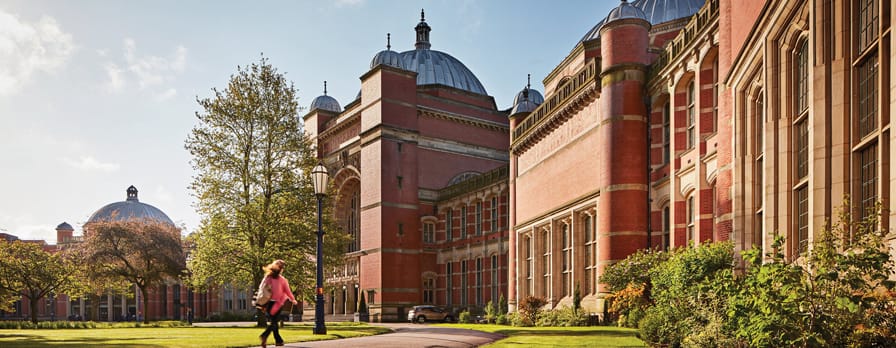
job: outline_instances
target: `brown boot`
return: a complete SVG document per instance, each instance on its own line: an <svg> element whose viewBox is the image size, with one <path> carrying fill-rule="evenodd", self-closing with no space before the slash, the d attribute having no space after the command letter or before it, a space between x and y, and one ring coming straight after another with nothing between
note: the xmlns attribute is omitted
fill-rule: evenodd
<svg viewBox="0 0 896 348"><path fill-rule="evenodd" d="M261 342L261 346L262 348L266 348L267 347L266 344L267 337L259 336Z"/></svg>

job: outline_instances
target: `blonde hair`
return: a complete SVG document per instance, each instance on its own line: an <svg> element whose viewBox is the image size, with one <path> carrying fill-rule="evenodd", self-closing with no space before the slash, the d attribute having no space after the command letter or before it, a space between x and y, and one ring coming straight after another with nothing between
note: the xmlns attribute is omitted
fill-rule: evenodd
<svg viewBox="0 0 896 348"><path fill-rule="evenodd" d="M282 271L285 265L285 261L279 259L274 261L268 265L263 267L266 276L278 277Z"/></svg>

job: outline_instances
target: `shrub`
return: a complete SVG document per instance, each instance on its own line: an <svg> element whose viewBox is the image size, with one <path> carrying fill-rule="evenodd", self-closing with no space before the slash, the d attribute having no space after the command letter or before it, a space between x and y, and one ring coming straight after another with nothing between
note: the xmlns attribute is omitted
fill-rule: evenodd
<svg viewBox="0 0 896 348"><path fill-rule="evenodd" d="M499 314L496 319L496 321L495 323L499 325L506 325L510 324L510 320L507 318L511 315L505 314Z"/></svg>
<svg viewBox="0 0 896 348"><path fill-rule="evenodd" d="M458 319L458 323L463 323L467 324L472 323L472 317L471 313L467 310L464 310L459 314Z"/></svg>
<svg viewBox="0 0 896 348"><path fill-rule="evenodd" d="M650 304L649 300L646 296L643 286L638 286L630 284L624 289L618 291L606 297L609 304L609 313L617 317L619 326L624 327L637 327L638 323L643 316L646 309Z"/></svg>
<svg viewBox="0 0 896 348"><path fill-rule="evenodd" d="M501 294L499 299L498 310L498 314L507 314L508 308L508 304L506 299L503 294Z"/></svg>
<svg viewBox="0 0 896 348"><path fill-rule="evenodd" d="M537 322L539 314L547 302L543 297L529 296L521 300L519 307L521 326L532 326Z"/></svg>
<svg viewBox="0 0 896 348"><path fill-rule="evenodd" d="M498 314L499 314L498 305L492 301L489 301L486 306L485 309L485 320L489 323L494 323Z"/></svg>

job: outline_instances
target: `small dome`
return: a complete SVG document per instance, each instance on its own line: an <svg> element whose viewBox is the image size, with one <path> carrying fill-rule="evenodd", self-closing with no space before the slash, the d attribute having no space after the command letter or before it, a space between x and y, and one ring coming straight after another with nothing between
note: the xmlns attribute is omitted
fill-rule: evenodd
<svg viewBox="0 0 896 348"><path fill-rule="evenodd" d="M626 0L622 0L619 6L610 11L605 21L604 25L611 22L619 20L628 19L641 19L649 22L645 13L640 9L631 5Z"/></svg>
<svg viewBox="0 0 896 348"><path fill-rule="evenodd" d="M309 107L311 111L318 109L339 113L343 110L342 109L339 103L336 99L332 97L327 95L326 82L324 80L324 94L313 99Z"/></svg>
<svg viewBox="0 0 896 348"><path fill-rule="evenodd" d="M515 97L513 103L513 107L511 111L511 115L523 112L531 112L544 102L544 98L541 93L536 90L530 88L531 86L531 75L527 75L527 84Z"/></svg>
<svg viewBox="0 0 896 348"><path fill-rule="evenodd" d="M402 68L401 63L400 64L401 59L399 53L391 50L390 35L391 34L387 33L387 46L386 50L381 51L376 54L372 60L370 64L370 68L372 69L378 65L385 65L394 67L398 68Z"/></svg>
<svg viewBox="0 0 896 348"><path fill-rule="evenodd" d="M629 4L643 11L646 20L653 26L663 23L691 16L698 12L706 0L637 0ZM594 40L600 37L599 30L607 20L606 16L587 32L579 42Z"/></svg>
<svg viewBox="0 0 896 348"><path fill-rule="evenodd" d="M56 227L56 230L72 231L74 230L72 226L66 222L63 222Z"/></svg>
<svg viewBox="0 0 896 348"><path fill-rule="evenodd" d="M137 190L134 186L130 186L127 190L127 199L124 201L112 203L101 208L91 215L86 224L108 221L121 221L131 219L147 219L165 223L175 225L169 217L163 212L157 208L151 205L139 202L137 195Z"/></svg>

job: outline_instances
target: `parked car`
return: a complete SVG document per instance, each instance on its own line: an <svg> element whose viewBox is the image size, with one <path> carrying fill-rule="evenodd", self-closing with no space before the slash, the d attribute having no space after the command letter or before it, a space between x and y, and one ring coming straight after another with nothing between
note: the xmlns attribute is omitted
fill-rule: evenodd
<svg viewBox="0 0 896 348"><path fill-rule="evenodd" d="M440 307L432 305L421 305L415 306L408 312L408 321L414 323L423 323L430 321L453 322L455 319L452 313Z"/></svg>

